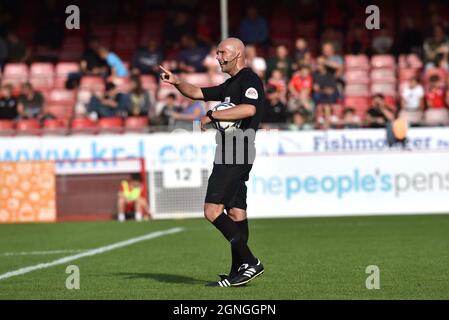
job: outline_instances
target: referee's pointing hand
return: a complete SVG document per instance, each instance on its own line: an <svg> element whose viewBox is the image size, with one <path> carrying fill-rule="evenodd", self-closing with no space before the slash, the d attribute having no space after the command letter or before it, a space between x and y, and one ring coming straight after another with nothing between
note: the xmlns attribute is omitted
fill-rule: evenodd
<svg viewBox="0 0 449 320"><path fill-rule="evenodd" d="M171 72L160 65L159 64L159 68L163 71L160 75L161 80L166 83L173 84L171 85L176 85L180 83L178 77Z"/></svg>

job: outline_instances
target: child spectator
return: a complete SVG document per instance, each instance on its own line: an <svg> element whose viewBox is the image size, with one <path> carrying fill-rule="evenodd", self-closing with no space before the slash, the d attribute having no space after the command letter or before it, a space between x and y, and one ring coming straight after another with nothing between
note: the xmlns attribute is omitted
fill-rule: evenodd
<svg viewBox="0 0 449 320"><path fill-rule="evenodd" d="M312 76L310 72L310 68L306 65L301 65L299 71L295 72L292 77L289 83L288 87L290 95L290 101L289 101L292 106L302 106L306 109L312 112L313 110L311 95L313 88L313 80Z"/></svg>
<svg viewBox="0 0 449 320"><path fill-rule="evenodd" d="M347 129L361 128L361 121L359 117L355 114L355 110L352 108L346 108L343 113L343 118L341 121L341 127Z"/></svg>
<svg viewBox="0 0 449 320"><path fill-rule="evenodd" d="M137 76L131 77L131 91L125 96L127 109L129 116L148 116L150 107L150 97L148 93L142 86L141 79Z"/></svg>
<svg viewBox="0 0 449 320"><path fill-rule="evenodd" d="M141 221L145 218L151 219L151 214L150 209L148 203L145 198L143 185L142 184L142 178L140 174L132 174L130 179L121 181L120 188L118 195L117 207L118 213L118 219L121 223L126 220L126 214L132 214L136 221Z"/></svg>
<svg viewBox="0 0 449 320"><path fill-rule="evenodd" d="M429 80L429 87L426 93L426 101L427 109L424 114L425 120L426 125L447 125L449 121L449 117L447 108L445 102L446 96L443 83L438 75L432 75Z"/></svg>
<svg viewBox="0 0 449 320"><path fill-rule="evenodd" d="M403 88L401 95L401 103L400 105L401 109L399 117L404 118L412 125L419 125L422 121L424 106L424 95L425 97L424 89L415 76L409 80L409 81Z"/></svg>
<svg viewBox="0 0 449 320"><path fill-rule="evenodd" d="M286 99L287 87L285 79L281 71L277 69L276 69L274 70L273 70L271 78L268 80L267 84L269 87L273 87L278 91L280 100L284 103L286 103Z"/></svg>

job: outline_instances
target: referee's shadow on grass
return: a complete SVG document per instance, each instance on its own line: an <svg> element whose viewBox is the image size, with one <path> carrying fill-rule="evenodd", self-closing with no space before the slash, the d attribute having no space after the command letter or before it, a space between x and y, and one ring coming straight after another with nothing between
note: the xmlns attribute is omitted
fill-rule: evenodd
<svg viewBox="0 0 449 320"><path fill-rule="evenodd" d="M123 277L127 279L149 279L154 280L165 283L198 284L205 284L209 282L205 280L196 279L191 277L180 275L171 274L155 273L121 273L116 273L115 275Z"/></svg>

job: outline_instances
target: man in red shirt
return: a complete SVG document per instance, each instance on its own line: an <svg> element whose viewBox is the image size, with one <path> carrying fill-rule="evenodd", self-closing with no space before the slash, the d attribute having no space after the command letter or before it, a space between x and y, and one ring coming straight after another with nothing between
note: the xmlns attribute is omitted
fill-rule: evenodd
<svg viewBox="0 0 449 320"><path fill-rule="evenodd" d="M425 123L428 125L445 125L449 124L449 113L446 106L445 101L445 92L442 84L438 75L430 76L429 83L429 87L426 93L426 99L427 109L425 113Z"/></svg>
<svg viewBox="0 0 449 320"><path fill-rule="evenodd" d="M313 87L313 79L311 75L310 70L308 66L304 65L300 67L299 71L295 72L292 77L288 85L289 91L292 97L295 101L298 106L302 106L309 111L311 111L311 94Z"/></svg>

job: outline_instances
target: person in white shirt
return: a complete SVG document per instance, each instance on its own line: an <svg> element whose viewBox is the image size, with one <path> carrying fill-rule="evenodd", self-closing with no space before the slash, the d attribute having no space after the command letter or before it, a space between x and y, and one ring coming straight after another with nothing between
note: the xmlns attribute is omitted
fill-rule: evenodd
<svg viewBox="0 0 449 320"><path fill-rule="evenodd" d="M257 56L257 51L255 46L253 45L247 45L246 48L246 60L247 66L251 68L261 79L265 79L265 74L267 67L265 59Z"/></svg>
<svg viewBox="0 0 449 320"><path fill-rule="evenodd" d="M425 94L423 86L418 82L416 77L410 79L408 83L404 87L401 93L401 108L400 117L406 119L410 124L415 125L419 125L422 121L424 106L424 98Z"/></svg>

